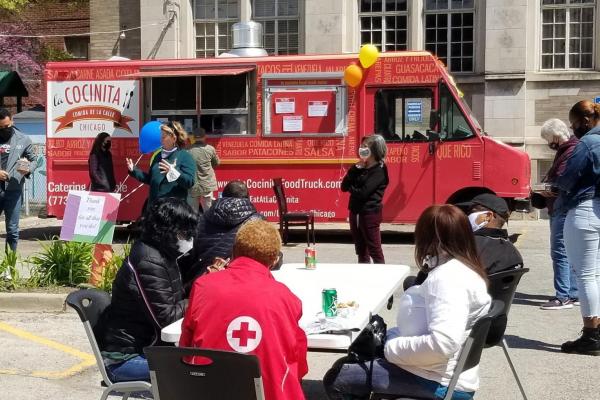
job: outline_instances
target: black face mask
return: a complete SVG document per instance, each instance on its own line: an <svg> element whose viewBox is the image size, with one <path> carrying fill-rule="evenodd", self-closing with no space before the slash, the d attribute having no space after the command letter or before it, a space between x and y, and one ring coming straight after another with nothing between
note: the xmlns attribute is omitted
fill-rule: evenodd
<svg viewBox="0 0 600 400"><path fill-rule="evenodd" d="M0 140L4 142L8 141L12 137L14 130L15 129L11 126L12 127L8 127L0 129Z"/></svg>
<svg viewBox="0 0 600 400"><path fill-rule="evenodd" d="M553 143L548 144L548 146L550 149L555 151L558 150L558 149L560 145L557 143L553 142Z"/></svg>
<svg viewBox="0 0 600 400"><path fill-rule="evenodd" d="M102 147L106 151L110 150L111 146L111 142L107 142L105 143L104 143Z"/></svg>
<svg viewBox="0 0 600 400"><path fill-rule="evenodd" d="M574 129L573 130L574 135L579 139L580 139L590 130L586 127L588 126L579 126L578 128Z"/></svg>

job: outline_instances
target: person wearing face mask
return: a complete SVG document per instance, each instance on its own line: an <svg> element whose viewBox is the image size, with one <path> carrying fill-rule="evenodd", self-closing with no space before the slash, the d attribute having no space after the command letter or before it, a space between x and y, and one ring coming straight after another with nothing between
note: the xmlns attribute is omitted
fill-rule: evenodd
<svg viewBox="0 0 600 400"><path fill-rule="evenodd" d="M155 201L148 209L143 219L141 235L133 244L129 255L117 273L113 283L111 304L101 317L100 346L109 377L113 381L150 380L148 364L143 351L144 347L160 343L160 329L183 317L187 305L178 266L178 259L190 250L193 243L192 239L197 221L197 216L185 200L170 198L162 198Z"/></svg>
<svg viewBox="0 0 600 400"><path fill-rule="evenodd" d="M452 205L436 205L428 207L418 219L415 229L415 261L421 270L427 271L428 277L424 283L408 288L398 301L397 326L387 331L387 337L384 349L384 358L378 358L370 362L351 362L345 357L337 361L322 379L329 400L356 399L368 399L371 392L399 395L392 398L400 397L440 399L445 395L451 374L455 367L460 351L474 323L489 310L491 299L487 291L487 275L478 256L468 220L460 209ZM478 366L461 373L452 400L471 400L479 386Z"/></svg>
<svg viewBox="0 0 600 400"><path fill-rule="evenodd" d="M19 235L19 222L22 200L23 184L36 167L36 160L31 139L14 127L12 117L8 110L0 107L0 214L5 213L6 239L6 248L16 251Z"/></svg>
<svg viewBox="0 0 600 400"><path fill-rule="evenodd" d="M550 249L554 275L553 277L555 292L555 296L539 307L545 310L555 310L572 308L574 304L578 304L578 292L576 279L574 271L568 259L564 243L563 233L567 210L556 212L553 207L559 190L553 185L559 175L563 173L568 160L579 140L575 135L571 135L565 123L558 119L550 119L543 124L541 130L541 137L547 141L549 147L556 152L552 165L542 182L550 185L550 190L532 193L532 204L537 208L546 208L550 217ZM537 196L539 204L535 205Z"/></svg>
<svg viewBox="0 0 600 400"><path fill-rule="evenodd" d="M147 206L149 206L159 198L168 197L187 199L189 190L194 185L196 172L196 164L190 154L185 150L187 134L179 122L174 121L161 125L161 153L153 158L148 172L144 172L137 167L130 158L126 158L127 167L130 175L139 181L149 185L150 189Z"/></svg>
<svg viewBox="0 0 600 400"><path fill-rule="evenodd" d="M570 110L569 118L573 132L580 140L567 161L564 170L554 182L559 190L559 195L554 205L554 213L566 212L564 227L564 241L568 258L575 271L579 293L580 310L583 321L582 335L578 339L561 344L561 351L568 353L575 353L600 356L600 193L600 105L584 100L575 104Z"/></svg>
<svg viewBox="0 0 600 400"><path fill-rule="evenodd" d="M184 287L188 294L195 279L204 274L217 258L225 260L231 258L236 235L241 226L246 222L257 219L265 219L262 215L258 213L255 207L250 200L249 192L245 183L238 180L229 182L223 189L221 197L214 202L212 206L199 215L193 251L180 263Z"/></svg>
<svg viewBox="0 0 600 400"><path fill-rule="evenodd" d="M116 182L114 174L114 170L111 151L110 151L112 142L111 137L107 132L101 132L96 136L90 152L88 161L90 180L91 181L90 190L100 192L114 192L116 188Z"/></svg>
<svg viewBox="0 0 600 400"><path fill-rule="evenodd" d="M302 390L301 379L308 372L307 361L307 336L298 324L302 314L302 303L285 285L275 280L270 270L277 262L281 247L281 239L278 231L271 223L261 220L253 220L245 223L236 234L233 250L233 260L225 270L201 276L193 285L189 305L184 318L179 345L183 347L197 347L207 349L234 351L256 355L260 361L266 400L301 400L305 398Z"/></svg>
<svg viewBox="0 0 600 400"><path fill-rule="evenodd" d="M511 269L523 267L523 260L520 253L509 239L507 230L502 227L508 222L510 215L509 208L505 200L491 193L485 193L476 196L469 202L457 205L469 208L468 218L473 230L478 254L487 273L491 274Z"/></svg>
<svg viewBox="0 0 600 400"><path fill-rule="evenodd" d="M475 196L471 201L455 204L466 212L474 237L478 255L487 274L491 274L517 268L522 268L524 264L522 256L515 246L509 239L507 230L503 228L510 216L509 208L505 200L491 193L486 193ZM422 284L427 279L427 269L421 269L415 277L408 277L404 283L405 291L409 286Z"/></svg>
<svg viewBox="0 0 600 400"><path fill-rule="evenodd" d="M387 153L387 148L384 137L377 135L371 135L363 138L358 154L360 161L348 170L341 184L341 190L350 194L348 209L350 226L359 263L372 263L384 264L385 261L381 245L380 225L382 220L383 199L385 190L389 183L387 167L384 161Z"/></svg>

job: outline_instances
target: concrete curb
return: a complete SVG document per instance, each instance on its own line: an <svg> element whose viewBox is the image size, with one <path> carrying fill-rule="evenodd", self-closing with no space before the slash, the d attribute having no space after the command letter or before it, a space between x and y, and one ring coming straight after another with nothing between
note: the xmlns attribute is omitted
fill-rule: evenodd
<svg viewBox="0 0 600 400"><path fill-rule="evenodd" d="M0 312L65 312L65 300L68 294L64 293L59 294L55 293L0 293Z"/></svg>

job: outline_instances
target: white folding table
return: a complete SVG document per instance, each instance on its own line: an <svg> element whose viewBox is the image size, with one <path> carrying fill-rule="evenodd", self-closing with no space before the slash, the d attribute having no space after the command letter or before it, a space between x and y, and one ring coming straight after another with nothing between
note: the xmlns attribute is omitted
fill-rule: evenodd
<svg viewBox="0 0 600 400"><path fill-rule="evenodd" d="M385 306L392 295L402 285L403 279L409 274L409 267L404 265L378 264L330 264L318 263L316 269L312 270L306 269L303 264L284 264L281 269L273 272L274 278L286 285L302 301L303 315L300 321L300 326L306 330L318 320L318 313L322 311L322 289L336 288L339 302L355 301L359 306L355 312L344 318L338 316L334 319L328 319L326 323L334 323L339 328L332 328L331 332L311 334L307 334L308 346L311 351L334 352L347 350L349 346L358 333L368 324L370 314L377 312ZM160 338L166 342L177 343L181 334L181 319L162 329Z"/></svg>

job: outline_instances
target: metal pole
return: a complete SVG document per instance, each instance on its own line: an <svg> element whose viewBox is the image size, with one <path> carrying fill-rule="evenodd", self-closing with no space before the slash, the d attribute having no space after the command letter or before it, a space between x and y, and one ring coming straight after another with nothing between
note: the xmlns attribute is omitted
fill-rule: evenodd
<svg viewBox="0 0 600 400"><path fill-rule="evenodd" d="M24 191L23 195L24 197L25 211L25 215L28 216L30 215L29 198L29 191L27 187L28 186L28 182L26 182L24 186Z"/></svg>

